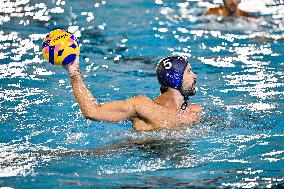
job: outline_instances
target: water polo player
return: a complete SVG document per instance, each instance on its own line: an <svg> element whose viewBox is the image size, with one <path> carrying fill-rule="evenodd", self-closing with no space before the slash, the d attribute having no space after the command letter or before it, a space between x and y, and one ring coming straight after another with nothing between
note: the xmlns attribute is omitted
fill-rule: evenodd
<svg viewBox="0 0 284 189"><path fill-rule="evenodd" d="M80 72L78 63L79 57L71 64L65 66L70 76L74 94L82 112L83 116L87 119L100 121L115 122L130 120L133 124L134 129L141 131L146 131L165 128L170 129L175 129L179 127L187 126L199 120L199 114L201 111L200 105L194 104L188 104L189 96L195 95L196 91L194 86L196 82L196 76L193 72L189 63L183 58L179 56L171 56L163 59L158 63L156 72L157 74L157 78L161 86L161 95L154 99L151 99L145 96L136 96L124 101L116 101L103 104L99 104L87 88L83 81L83 78Z"/></svg>
<svg viewBox="0 0 284 189"><path fill-rule="evenodd" d="M223 2L224 6L222 6L214 8L210 8L205 14L206 15L226 16L237 16L252 18L257 18L249 13L238 8L239 4L240 4L241 0L223 0Z"/></svg>

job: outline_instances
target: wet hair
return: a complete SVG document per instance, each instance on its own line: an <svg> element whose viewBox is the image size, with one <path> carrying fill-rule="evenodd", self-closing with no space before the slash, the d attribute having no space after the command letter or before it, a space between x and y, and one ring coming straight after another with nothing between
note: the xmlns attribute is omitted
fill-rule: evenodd
<svg viewBox="0 0 284 189"><path fill-rule="evenodd" d="M161 94L162 94L168 91L168 87L164 86L160 86L160 90Z"/></svg>

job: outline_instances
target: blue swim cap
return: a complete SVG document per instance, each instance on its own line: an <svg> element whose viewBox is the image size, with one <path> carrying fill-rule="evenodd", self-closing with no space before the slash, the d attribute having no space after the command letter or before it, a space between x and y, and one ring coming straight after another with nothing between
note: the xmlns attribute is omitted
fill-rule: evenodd
<svg viewBox="0 0 284 189"><path fill-rule="evenodd" d="M179 90L181 93L182 86L183 76L185 69L188 64L188 63L183 57L179 56L171 56L161 59L157 65L156 71L158 82L159 82L161 86L173 88Z"/></svg>
<svg viewBox="0 0 284 189"><path fill-rule="evenodd" d="M181 104L181 109L184 110L187 108L187 104L188 96L184 95L182 91L182 87L183 77L185 69L188 64L188 63L183 57L179 56L170 56L165 58L164 58L158 62L156 70L157 78L157 79L161 86L164 87L168 87L173 88L178 90L184 98L184 101L182 105Z"/></svg>

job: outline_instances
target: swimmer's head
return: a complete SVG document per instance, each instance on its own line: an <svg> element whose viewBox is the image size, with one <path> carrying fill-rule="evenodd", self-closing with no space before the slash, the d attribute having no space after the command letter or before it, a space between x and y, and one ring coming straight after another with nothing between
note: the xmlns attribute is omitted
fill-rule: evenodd
<svg viewBox="0 0 284 189"><path fill-rule="evenodd" d="M183 57L179 56L169 56L159 61L157 65L157 69L156 70L158 82L160 83L161 87L161 93L166 92L168 88L171 88L176 89L185 97L191 96L195 95L196 91L194 85L196 82L196 75L192 72L191 67L188 63Z"/></svg>
<svg viewBox="0 0 284 189"><path fill-rule="evenodd" d="M232 14L236 13L237 9L238 6L241 1L242 0L223 0L224 5L230 12Z"/></svg>

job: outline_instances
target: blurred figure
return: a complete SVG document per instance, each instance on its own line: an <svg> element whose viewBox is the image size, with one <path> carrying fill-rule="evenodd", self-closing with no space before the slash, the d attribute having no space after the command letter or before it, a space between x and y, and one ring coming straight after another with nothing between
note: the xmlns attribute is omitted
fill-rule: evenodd
<svg viewBox="0 0 284 189"><path fill-rule="evenodd" d="M238 7L238 6L241 1L242 0L223 0L223 2L224 6L222 6L215 8L210 8L205 14L205 15L209 15L226 16L239 16L253 18L258 18L254 16L253 17L250 13L240 10Z"/></svg>

